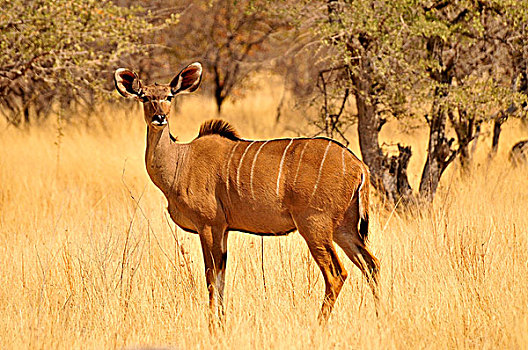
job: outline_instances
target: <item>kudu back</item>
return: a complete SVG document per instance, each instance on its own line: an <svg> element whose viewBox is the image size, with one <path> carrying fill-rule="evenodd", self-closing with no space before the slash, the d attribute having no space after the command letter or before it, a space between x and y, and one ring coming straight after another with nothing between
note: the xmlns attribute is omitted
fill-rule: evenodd
<svg viewBox="0 0 528 350"><path fill-rule="evenodd" d="M242 139L231 125L221 120L207 121L201 127L198 137L189 143L179 143L171 136L168 125L171 102L174 96L195 91L201 83L202 67L198 62L186 67L167 84L144 85L133 71L121 68L116 71L114 77L117 91L123 96L137 99L143 103L145 120L147 124L146 168L151 179L167 198L169 215L181 229L199 234L202 246L211 312L221 318L224 314L223 297L227 259L227 240L229 231L240 231L258 235L279 236L297 230L305 240L314 259L322 271L325 283L324 299L319 318L323 322L327 320L347 276L333 243L337 243L366 277L377 299L379 262L367 249L369 194L369 173L367 167L348 149L336 141L325 138L290 138L256 141Z"/></svg>

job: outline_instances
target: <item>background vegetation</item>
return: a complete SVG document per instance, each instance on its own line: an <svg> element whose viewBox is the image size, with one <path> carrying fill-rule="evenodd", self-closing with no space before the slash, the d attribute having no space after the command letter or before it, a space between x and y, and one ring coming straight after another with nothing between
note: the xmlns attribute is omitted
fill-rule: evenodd
<svg viewBox="0 0 528 350"><path fill-rule="evenodd" d="M28 130L4 129L0 135L0 265L0 334L3 348L138 348L147 346L165 348L418 348L524 348L528 343L528 292L525 281L528 270L527 166L514 170L508 163L506 149L527 132L519 124L507 123L495 161L485 166L489 147L483 146L475 154L479 165L467 176L449 167L432 208L401 213L384 209L384 202L375 197L372 204L371 241L375 253L381 260L381 314L377 319L370 290L358 270L339 252L350 275L326 328L319 328L316 318L324 290L323 279L301 237L295 233L283 238L264 237L264 277L261 268L261 238L236 232L229 237L230 254L226 280L227 314L225 331L211 337L208 330L208 303L198 236L178 230L166 215L166 200L150 181L144 167L145 128L140 109L108 109L101 117L100 126L65 126L59 153L54 125ZM249 138L295 135L286 123L275 124L275 110L281 94L267 88L233 105L226 101L225 112L243 135ZM196 136L200 123L216 111L214 100L203 96L181 98L180 112L172 116L171 129L184 142ZM418 129L409 132L395 127L381 137L383 143L401 139L416 148L427 143L427 131ZM424 153L409 163L409 179L413 186L419 182ZM303 120L287 114L283 118L294 124ZM357 136L351 136L353 150L358 151Z"/></svg>
<svg viewBox="0 0 528 350"><path fill-rule="evenodd" d="M523 278L528 271L527 165L512 167L507 154L515 142L527 138L526 107L528 88L528 3L524 1L408 1L191 1L38 1L12 0L0 8L0 158L0 262L5 266L0 276L0 337L7 348L114 348L152 346L184 348L281 347L337 347L382 348L436 347L522 348L528 345L528 295ZM219 114L233 123L244 138L325 135L341 139L370 166L373 183L372 245L382 264L381 316L376 318L369 290L355 267L342 255L350 275L327 328L317 327L316 316L323 290L322 278L300 236L262 239L242 234L231 235L227 280L227 323L224 331L212 337L207 330L207 299L198 237L178 230L165 213L166 201L144 171L145 126L137 104L114 99L112 70L122 66L136 70L146 82L167 82L186 63L197 60L205 64L205 79L197 95L180 98L171 118L171 130L182 142L193 139L201 122Z"/></svg>
<svg viewBox="0 0 528 350"><path fill-rule="evenodd" d="M468 169L483 125L494 124L490 158L496 153L502 124L511 116L525 119L527 110L528 80L528 2L508 0L400 0L396 1L338 0L312 1L221 0L209 1L109 1L77 0L73 2L16 0L8 2L0 17L2 52L0 56L0 104L8 123L17 126L27 126L54 113L60 118L73 119L78 111L96 114L104 96L111 96L111 72L119 66L130 66L148 80L169 79L182 62L200 60L207 70L205 90L214 98L219 115L225 100L240 98L250 87L251 76L260 70L273 72L285 79L275 87L283 91L276 113L279 120L287 91L291 92L309 122L316 126L319 134L341 139L348 144L350 128L357 127L362 158L369 167L375 188L393 205L400 202L405 205L432 201L445 170L456 159ZM388 120L428 128L427 158L422 170L420 184L411 188L406 169L415 150L399 140L393 145L382 145L379 134Z"/></svg>

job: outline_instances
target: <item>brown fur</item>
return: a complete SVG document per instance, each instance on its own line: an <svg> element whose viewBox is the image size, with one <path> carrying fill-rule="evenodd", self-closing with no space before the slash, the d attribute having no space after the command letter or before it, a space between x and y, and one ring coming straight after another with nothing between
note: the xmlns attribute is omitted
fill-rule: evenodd
<svg viewBox="0 0 528 350"><path fill-rule="evenodd" d="M148 91L156 91L156 96L170 96L172 89L188 91L196 88L198 66L193 64L183 70L170 85L165 85L165 94L148 86L143 88L144 114L148 127L145 159L147 171L153 182L167 197L169 214L176 224L185 230L198 233L202 246L211 311L219 317L223 316L223 294L227 256L227 239L230 231L241 231L262 235L281 235L296 230L305 240L314 259L322 271L325 282L325 296L319 317L322 322L326 321L348 274L337 255L333 242L337 243L368 280L376 297L379 263L367 248L369 175L367 167L347 149L335 141L323 138L282 139L259 141L243 140L227 122L214 120L203 124L198 137L188 144L171 141L168 125L159 125L159 114L171 109L166 102L148 95ZM119 79L124 70L117 70L116 85L123 95L127 94L129 81ZM186 74L189 68L195 79L180 79L180 74Z"/></svg>

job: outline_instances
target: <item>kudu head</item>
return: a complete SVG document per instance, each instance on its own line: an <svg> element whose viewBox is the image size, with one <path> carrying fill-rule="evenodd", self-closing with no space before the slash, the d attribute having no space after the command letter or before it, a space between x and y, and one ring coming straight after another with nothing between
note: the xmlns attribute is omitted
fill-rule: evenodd
<svg viewBox="0 0 528 350"><path fill-rule="evenodd" d="M196 90L200 86L202 75L202 67L200 63L196 62L189 65L173 78L169 84L163 84L143 85L136 72L121 67L115 71L114 80L117 91L123 96L129 98L135 98L143 103L145 120L148 126L154 128L154 130L160 130L167 126L168 121L167 118L170 112L171 104L174 97L179 94L190 93Z"/></svg>

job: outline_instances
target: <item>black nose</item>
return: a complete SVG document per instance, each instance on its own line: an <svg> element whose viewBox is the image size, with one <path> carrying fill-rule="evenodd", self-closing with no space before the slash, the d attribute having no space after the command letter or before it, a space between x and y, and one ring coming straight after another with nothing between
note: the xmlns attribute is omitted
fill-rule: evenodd
<svg viewBox="0 0 528 350"><path fill-rule="evenodd" d="M167 124L166 115L156 114L158 115L154 115L152 119L152 124L157 125L163 125Z"/></svg>

